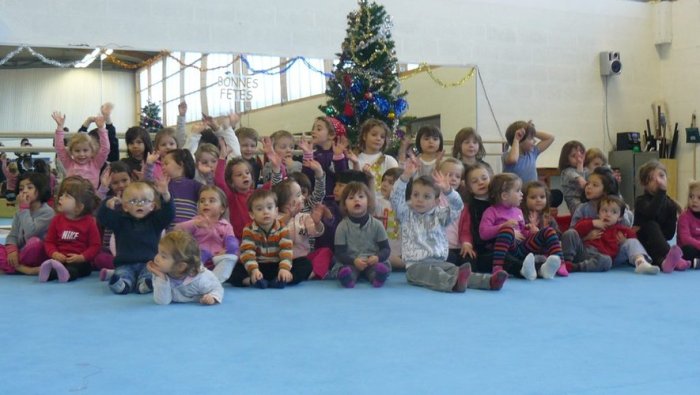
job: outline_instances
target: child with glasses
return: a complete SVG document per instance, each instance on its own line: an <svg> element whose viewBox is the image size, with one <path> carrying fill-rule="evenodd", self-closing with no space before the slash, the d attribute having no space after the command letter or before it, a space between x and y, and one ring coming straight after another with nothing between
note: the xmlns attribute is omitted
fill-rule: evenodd
<svg viewBox="0 0 700 395"><path fill-rule="evenodd" d="M116 242L116 255L114 259L115 270L109 279L110 288L116 294L127 294L133 291L143 294L153 292L152 275L148 270L145 264L153 259L158 250L158 244L162 231L168 227L175 217L175 208L168 189L168 178L161 178L155 185L145 182L134 182L129 184L123 192L121 200L122 212L115 210L115 205L120 199L115 197L104 202L100 208L97 215L98 221L104 226L113 230ZM106 277L101 271L100 278Z"/></svg>

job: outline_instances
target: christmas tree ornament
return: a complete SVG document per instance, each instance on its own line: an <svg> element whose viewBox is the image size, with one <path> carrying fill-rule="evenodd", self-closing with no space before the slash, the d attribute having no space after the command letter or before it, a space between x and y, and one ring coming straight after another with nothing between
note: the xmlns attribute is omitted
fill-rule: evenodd
<svg viewBox="0 0 700 395"><path fill-rule="evenodd" d="M334 115L336 112L335 108L334 107L329 105L325 109L325 113L330 116Z"/></svg>
<svg viewBox="0 0 700 395"><path fill-rule="evenodd" d="M387 116L390 120L394 120L396 116L396 114L392 111L387 114Z"/></svg>
<svg viewBox="0 0 700 395"><path fill-rule="evenodd" d="M349 101L345 103L343 114L344 115L348 117L352 117L354 114L354 109L351 103Z"/></svg>
<svg viewBox="0 0 700 395"><path fill-rule="evenodd" d="M365 99L369 101L373 100L373 94L370 92L366 92L364 96Z"/></svg>
<svg viewBox="0 0 700 395"><path fill-rule="evenodd" d="M402 98L398 98L394 104L394 110L396 115L400 116L404 114L408 109L408 105L407 101Z"/></svg>
<svg viewBox="0 0 700 395"><path fill-rule="evenodd" d="M351 91L355 96L360 94L364 90L363 85L361 80L356 78L352 81L351 90Z"/></svg>
<svg viewBox="0 0 700 395"><path fill-rule="evenodd" d="M369 102L365 100L360 100L357 105L357 109L358 113L362 115L363 114L366 112L369 106Z"/></svg>

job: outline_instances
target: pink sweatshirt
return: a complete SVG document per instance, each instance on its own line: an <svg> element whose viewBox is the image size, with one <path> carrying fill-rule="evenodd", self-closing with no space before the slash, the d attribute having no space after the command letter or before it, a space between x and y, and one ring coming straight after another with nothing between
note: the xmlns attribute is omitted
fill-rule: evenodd
<svg viewBox="0 0 700 395"><path fill-rule="evenodd" d="M90 181L97 191L99 181L100 169L104 164L110 151L110 145L106 128L98 129L100 145L99 150L93 158L84 164L79 164L74 161L64 144L64 130L56 130L54 142L57 156L63 165L66 171L66 176L80 176Z"/></svg>
<svg viewBox="0 0 700 395"><path fill-rule="evenodd" d="M700 249L700 217L699 219L700 213L695 214L689 209L685 209L679 217L678 219L677 230L678 245L682 247L685 246L691 246L697 249Z"/></svg>
<svg viewBox="0 0 700 395"><path fill-rule="evenodd" d="M213 256L223 251L229 254L234 254L238 253L238 242L234 235L233 229L230 223L224 219L219 220L214 226L208 227L197 227L195 224L198 219L204 219L198 215L191 220L179 223L175 226L175 230L181 230L191 234L198 243L201 249L210 252Z"/></svg>
<svg viewBox="0 0 700 395"><path fill-rule="evenodd" d="M516 219L519 224L513 228L519 231L527 237L530 233L525 226L522 210L518 207L508 207L502 204L497 204L487 208L482 217L479 228L479 232L482 240L492 240L497 236L504 223L512 219Z"/></svg>

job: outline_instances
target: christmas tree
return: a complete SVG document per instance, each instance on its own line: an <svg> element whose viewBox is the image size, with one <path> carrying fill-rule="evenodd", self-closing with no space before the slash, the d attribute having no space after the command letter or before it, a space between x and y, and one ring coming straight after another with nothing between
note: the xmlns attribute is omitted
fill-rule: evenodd
<svg viewBox="0 0 700 395"><path fill-rule="evenodd" d="M149 99L146 105L142 108L140 126L146 129L150 133L155 133L163 128L160 115L160 106Z"/></svg>
<svg viewBox="0 0 700 395"><path fill-rule="evenodd" d="M359 127L366 119L373 118L384 121L393 131L398 126L399 120L409 107L404 97L407 92L402 92L398 77L397 60L391 35L392 20L383 7L373 2L369 3L365 0L359 0L360 9L352 12L348 16L347 35L342 45L342 53L337 54L340 62L334 67L333 76L327 83L326 94L328 98L326 105L322 105L318 108L329 116L335 117L346 126L348 137L354 145L359 137ZM390 145L396 140L396 135L389 135Z"/></svg>

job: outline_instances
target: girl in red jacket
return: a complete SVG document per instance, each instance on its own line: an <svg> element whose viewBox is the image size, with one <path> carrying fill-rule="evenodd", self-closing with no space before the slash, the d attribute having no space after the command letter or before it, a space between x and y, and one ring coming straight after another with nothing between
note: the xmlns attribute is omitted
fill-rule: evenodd
<svg viewBox="0 0 700 395"><path fill-rule="evenodd" d="M101 237L94 216L91 214L100 203L91 182L79 176L72 176L64 179L59 190L56 209L57 213L53 218L49 226L44 242L45 253L51 258L42 263L39 272L39 281L44 282L56 279L60 282L71 281L81 277L89 276L92 269L90 263L101 249Z"/></svg>

